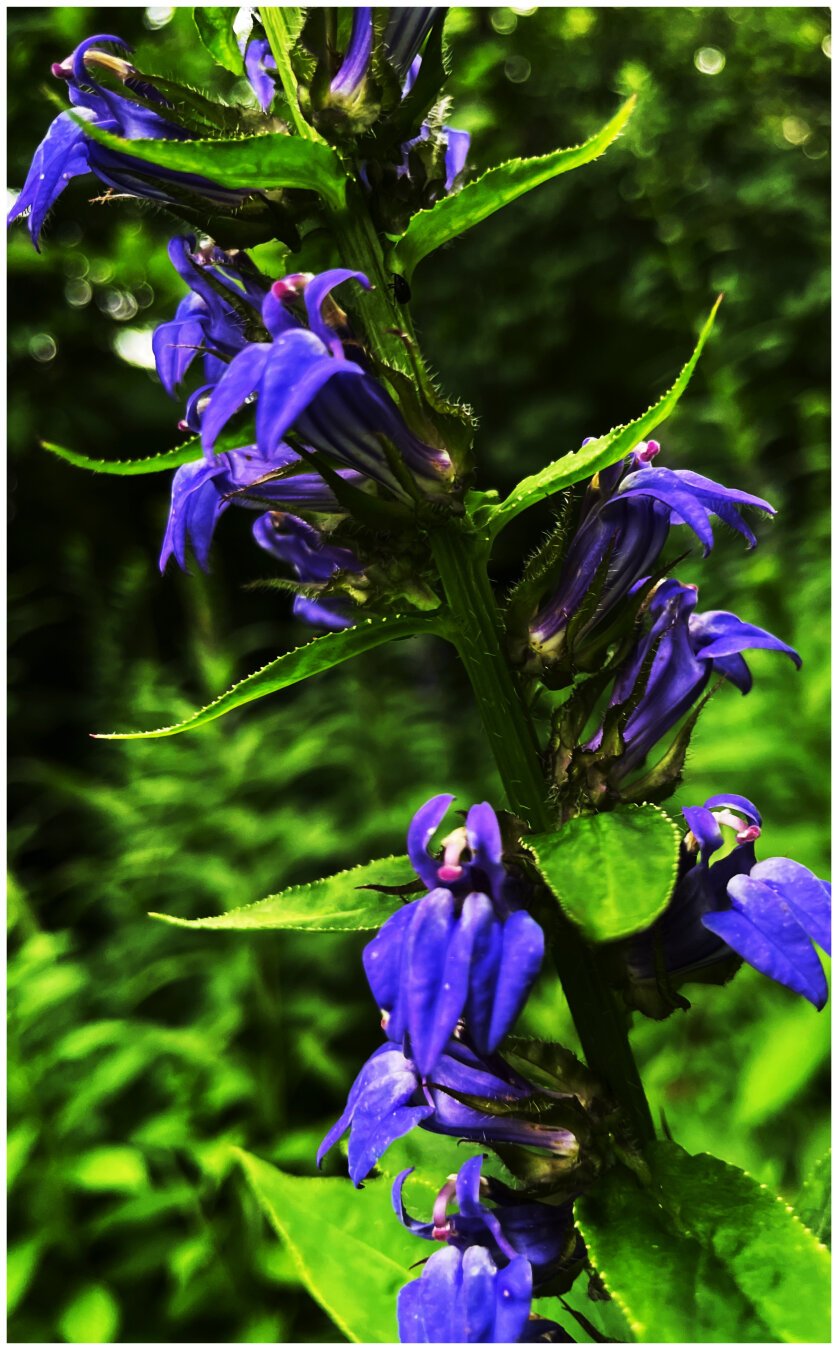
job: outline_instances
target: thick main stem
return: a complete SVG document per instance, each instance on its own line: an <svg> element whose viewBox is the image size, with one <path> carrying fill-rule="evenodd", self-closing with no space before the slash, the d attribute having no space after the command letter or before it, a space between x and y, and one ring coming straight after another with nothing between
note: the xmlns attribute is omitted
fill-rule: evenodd
<svg viewBox="0 0 838 1350"><path fill-rule="evenodd" d="M501 624L485 564L488 551L485 541L464 523L451 518L429 536L453 621L452 632L474 692L480 714L511 808L538 832L554 829L535 731L504 648ZM554 960L588 1064L610 1089L629 1117L640 1142L654 1137L652 1118L629 1042L626 1020L590 949L564 915L556 911ZM406 315L400 315L389 287L381 243L357 188L344 211L333 217L331 224L345 264L367 271L376 289L359 297L358 306L373 353L380 360L410 374L423 389L428 377ZM407 325L406 343L397 332L399 317Z"/></svg>
<svg viewBox="0 0 838 1350"><path fill-rule="evenodd" d="M485 545L479 537L453 520L431 534L431 544L453 620L452 633L467 672L511 808L537 832L556 828L548 803L548 789L540 761L536 733L504 650L499 614L485 567ZM641 1142L655 1136L650 1111L628 1039L627 1021L591 950L561 911L556 914L554 960L589 1067L607 1084L628 1115Z"/></svg>

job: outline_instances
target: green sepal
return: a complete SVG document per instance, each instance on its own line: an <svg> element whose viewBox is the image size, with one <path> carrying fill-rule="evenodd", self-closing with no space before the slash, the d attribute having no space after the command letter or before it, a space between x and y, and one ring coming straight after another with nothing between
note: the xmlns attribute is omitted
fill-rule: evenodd
<svg viewBox="0 0 838 1350"><path fill-rule="evenodd" d="M625 788L616 790L622 803L653 803L658 804L674 794L682 781L685 762L691 738L701 714L711 699L721 687L723 680L719 680L717 684L703 697L689 716L664 754L653 767Z"/></svg>
<svg viewBox="0 0 838 1350"><path fill-rule="evenodd" d="M721 294L717 299L701 331L693 353L668 391L644 413L629 424L615 428L606 435L564 456L535 474L521 481L494 513L489 526L493 536L525 509L567 487L609 467L629 453L640 441L647 437L671 414L688 385L710 333L722 298Z"/></svg>
<svg viewBox="0 0 838 1350"><path fill-rule="evenodd" d="M681 836L674 822L656 805L622 807L614 811L580 816L568 820L557 833L528 835L523 842L535 859L538 871L557 899L562 910L591 942L602 943L624 938L649 927L666 910L677 876Z"/></svg>
<svg viewBox="0 0 838 1350"><path fill-rule="evenodd" d="M611 120L593 136L579 146L528 159L517 159L492 168L479 179L466 185L458 192L442 198L432 208L418 212L410 221L405 231L393 244L387 257L390 270L409 280L417 264L429 254L529 191L568 171L586 164L599 157L622 131L634 108L637 99L632 95Z"/></svg>
<svg viewBox="0 0 838 1350"><path fill-rule="evenodd" d="M233 30L233 22L237 13L237 7L222 7L202 6L192 8L192 16L199 36L203 45L216 63L235 75L240 76L244 74L243 58L239 50Z"/></svg>
<svg viewBox="0 0 838 1350"><path fill-rule="evenodd" d="M571 518L572 502L567 495L560 503L557 522L547 536L526 561L522 574L509 593L504 608L506 629L510 640L513 659L522 666L526 661L529 647L529 625L536 611L540 599L560 573L571 535Z"/></svg>
<svg viewBox="0 0 838 1350"><path fill-rule="evenodd" d="M510 1036L504 1040L502 1048L503 1058L517 1071L534 1084L553 1092L558 1092L576 1097L582 1106L590 1109L596 1101L604 1096L603 1089L595 1075L567 1048L557 1043L522 1037Z"/></svg>
<svg viewBox="0 0 838 1350"><path fill-rule="evenodd" d="M287 931L330 932L369 931L377 929L403 905L402 895L415 889L416 877L408 858L400 855L375 860L310 883L293 886L265 899L218 915L190 920L153 911L149 916L177 927L218 931Z"/></svg>
<svg viewBox="0 0 838 1350"><path fill-rule="evenodd" d="M415 615L363 620L351 628L318 637L302 646L284 654L239 682L204 708L194 713L179 723L149 731L97 734L95 738L105 740L132 740L166 737L202 726L245 704L298 683L388 642L422 634L443 634L444 628L441 619L436 616Z"/></svg>

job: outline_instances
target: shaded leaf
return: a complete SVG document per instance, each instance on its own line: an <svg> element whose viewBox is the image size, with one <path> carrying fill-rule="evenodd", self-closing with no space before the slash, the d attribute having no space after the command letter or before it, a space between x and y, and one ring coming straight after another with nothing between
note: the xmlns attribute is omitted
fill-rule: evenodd
<svg viewBox="0 0 838 1350"><path fill-rule="evenodd" d="M397 1341L396 1302L399 1289L411 1279L410 1265L428 1255L427 1244L409 1234L396 1220L391 1207L389 1182L369 1183L359 1192L348 1179L292 1177L251 1154L236 1150L248 1181L273 1228L290 1247L303 1284L350 1341L365 1343L391 1343Z"/></svg>
<svg viewBox="0 0 838 1350"><path fill-rule="evenodd" d="M627 454L642 440L648 437L671 414L690 381L713 325L722 297L719 295L702 329L692 355L669 390L643 414L625 426L615 428L607 434L568 454L520 482L505 501L496 508L489 519L489 531L493 536L522 511L551 495L608 467Z"/></svg>
<svg viewBox="0 0 838 1350"><path fill-rule="evenodd" d="M441 199L432 208L418 212L390 251L388 265L390 270L409 279L418 262L430 253L526 193L563 173L591 162L602 155L623 129L634 109L636 99L632 95L606 125L581 145L526 159L516 159L488 170L480 179L468 184L456 193Z"/></svg>
<svg viewBox="0 0 838 1350"><path fill-rule="evenodd" d="M340 932L376 930L403 905L400 899L357 888L379 883L396 886L415 881L415 874L408 859L402 856L379 859L310 883L294 886L258 902L235 909L220 915L190 920L158 913L150 915L175 926L216 930L251 931L295 930Z"/></svg>
<svg viewBox="0 0 838 1350"><path fill-rule="evenodd" d="M233 32L233 21L237 13L237 7L221 7L201 6L192 8L193 19L201 41L216 63L235 75L241 76L244 72L243 60Z"/></svg>
<svg viewBox="0 0 838 1350"><path fill-rule="evenodd" d="M677 875L680 835L676 825L658 806L645 805L569 819L557 833L526 836L524 843L535 858L538 869L565 913L592 942L607 942L626 937L648 927L666 909Z"/></svg>
<svg viewBox="0 0 838 1350"><path fill-rule="evenodd" d="M204 725L245 704L298 683L385 643L398 639L440 631L440 620L435 616L420 616L416 615L362 621L352 628L323 635L279 657L239 682L204 708L195 712L182 722L149 731L105 733L96 734L95 738L106 740L129 740L155 738L173 735Z"/></svg>

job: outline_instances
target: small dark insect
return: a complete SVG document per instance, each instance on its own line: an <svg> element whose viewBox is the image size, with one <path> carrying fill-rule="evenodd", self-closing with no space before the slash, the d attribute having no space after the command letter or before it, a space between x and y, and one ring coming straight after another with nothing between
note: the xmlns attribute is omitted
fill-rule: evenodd
<svg viewBox="0 0 838 1350"><path fill-rule="evenodd" d="M395 300L400 304L405 304L409 303L412 297L411 289L407 281L402 275L393 273L391 280L391 284Z"/></svg>

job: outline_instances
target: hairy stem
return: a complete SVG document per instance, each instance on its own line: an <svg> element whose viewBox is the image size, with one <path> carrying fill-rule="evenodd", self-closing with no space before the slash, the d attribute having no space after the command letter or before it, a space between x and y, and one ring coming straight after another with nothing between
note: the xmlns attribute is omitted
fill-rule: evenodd
<svg viewBox="0 0 838 1350"><path fill-rule="evenodd" d="M511 808L537 832L555 829L534 727L505 652L500 618L485 567L486 542L468 527L453 520L431 534L431 544L453 620L451 632L472 685L483 725L498 767ZM627 1021L601 971L595 954L560 910L555 917L554 960L588 1064L607 1085L627 1113L640 1142L655 1137L651 1115L628 1039Z"/></svg>

